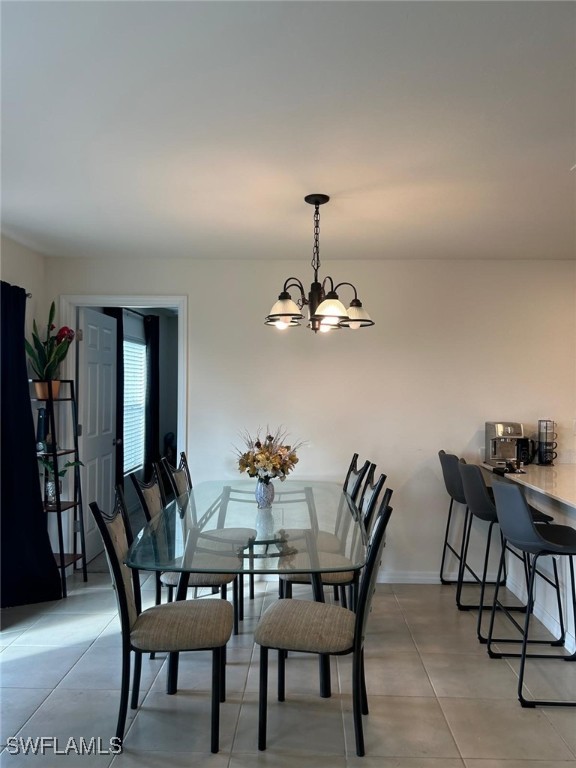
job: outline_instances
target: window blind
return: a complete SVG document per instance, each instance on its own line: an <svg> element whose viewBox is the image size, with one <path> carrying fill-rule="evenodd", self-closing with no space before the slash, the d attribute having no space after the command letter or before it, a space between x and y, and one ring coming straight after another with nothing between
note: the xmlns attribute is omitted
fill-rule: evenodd
<svg viewBox="0 0 576 768"><path fill-rule="evenodd" d="M124 340L123 346L124 354L124 433L123 437L124 449L124 474L128 474L142 467L144 462L145 430L146 365L146 347L144 343L131 340Z"/></svg>

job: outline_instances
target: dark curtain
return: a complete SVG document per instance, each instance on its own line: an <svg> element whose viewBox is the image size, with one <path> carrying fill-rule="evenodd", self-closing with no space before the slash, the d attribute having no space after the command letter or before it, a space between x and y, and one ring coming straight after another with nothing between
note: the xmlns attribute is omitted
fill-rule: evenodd
<svg viewBox="0 0 576 768"><path fill-rule="evenodd" d="M147 483L152 477L152 463L160 461L160 431L159 420L160 398L160 373L159 350L159 317L154 315L147 315L144 319L144 329L146 346L147 374L146 406L145 410L146 426L146 433L144 463L144 478Z"/></svg>
<svg viewBox="0 0 576 768"><path fill-rule="evenodd" d="M124 339L123 318L123 308L111 307L103 310L105 314L116 319L116 432L115 436L116 440L115 469L115 485L124 488L124 455L123 444L124 422L124 360L123 343Z"/></svg>
<svg viewBox="0 0 576 768"><path fill-rule="evenodd" d="M35 428L31 404L24 344L26 293L24 289L1 281L1 325L0 332L1 354L1 389L0 393L1 431L0 521L1 527L1 606L5 607L61 599L60 575L53 555L47 529L47 521L43 506L36 452Z"/></svg>

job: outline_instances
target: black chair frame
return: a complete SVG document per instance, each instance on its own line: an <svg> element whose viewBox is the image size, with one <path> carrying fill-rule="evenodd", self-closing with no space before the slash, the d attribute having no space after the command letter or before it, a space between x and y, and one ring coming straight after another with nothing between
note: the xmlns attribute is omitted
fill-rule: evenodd
<svg viewBox="0 0 576 768"><path fill-rule="evenodd" d="M162 481L160 475L158 464L153 463L152 468L152 477L149 482L145 482L138 479L133 472L130 476L136 492L143 512L147 522L151 521L151 515L149 507L143 491L146 489L152 489L157 483L162 504L166 505L166 498ZM161 595L162 585L160 571L155 571L155 605L161 604ZM172 600L171 588L168 586L168 601Z"/></svg>
<svg viewBox="0 0 576 768"><path fill-rule="evenodd" d="M514 512L524 515L527 529L530 524L540 542L536 552L533 545L512 539L511 543L529 553L529 575L527 605L533 605L536 576L543 578L555 589L557 602L560 637L552 641L531 639L529 635L532 610L526 611L523 627L510 616L509 617L521 634L521 638L508 641L522 644L520 652L498 652L493 650L493 644L499 644L505 641L493 637L496 609L506 610L499 600L497 583L491 614L487 645L488 653L491 658L520 658L518 685L518 699L522 707L533 708L538 705L547 706L576 706L576 700L565 701L542 699L526 699L523 693L527 659L542 659L572 662L576 661L576 650L572 653L528 653L528 644L556 646L564 646L566 634L558 574L555 556L561 555L567 557L568 563L572 616L576 623L576 585L574 564L573 560L576 555L576 537L572 537L574 542L572 547L566 547L564 553L546 541L538 534L537 527L529 518L531 513L519 487L507 483L499 482L493 484L498 515L506 539L505 519L501 519L507 512L503 509L508 502L514 505ZM538 563L541 557L552 556L554 580L550 580L543 572L538 570ZM569 533L573 530L569 526L552 525L542 526L542 530L553 534L555 529L566 529ZM503 549L499 566L499 577L503 570L505 553Z"/></svg>
<svg viewBox="0 0 576 768"><path fill-rule="evenodd" d="M443 449L438 452L446 489L450 497L450 501L443 545L440 569L440 580L443 585L456 585L456 604L459 610L464 611L480 608L480 603L463 603L462 598L462 587L467 584L482 586L482 579L466 560L465 554L472 524L472 516L464 494L458 464L463 461L453 454L448 454ZM459 549L452 543L450 535L452 526L454 507L454 501L464 508L464 518L461 539ZM448 552L453 554L458 564L457 578L453 580L447 579L444 574L446 559ZM464 579L467 571L472 578L468 580ZM495 584L491 580L485 584Z"/></svg>
<svg viewBox="0 0 576 768"><path fill-rule="evenodd" d="M360 585L358 607L355 616L355 629L352 647L335 655L353 654L352 669L352 693L354 726L357 756L364 756L365 750L362 716L369 714L368 700L365 677L364 652L364 644L367 622L370 611L371 601L375 588L378 571L378 566L381 561L385 533L393 508L382 504L374 524L367 560ZM269 647L260 645L258 750L266 750L268 667L268 659ZM280 702L285 701L285 673L287 653L282 649L278 649L278 670L277 697ZM349 610L342 607L338 610Z"/></svg>
<svg viewBox="0 0 576 768"><path fill-rule="evenodd" d="M168 460L166 457L162 457L161 461L164 469L169 480L172 493L176 499L181 493L174 480L174 473L177 472L184 471L187 482L188 490L192 489L192 482L186 455L183 450L180 454L180 458L178 466L174 467Z"/></svg>
<svg viewBox="0 0 576 768"><path fill-rule="evenodd" d="M129 698L131 663L131 652L135 652L134 667L130 705L131 709L137 709L141 676L143 650L132 646L130 640L129 608L125 590L119 586L125 582L107 524L113 521L117 515L121 515L128 546L132 544L132 535L122 491L119 485L116 489L115 503L111 514L104 513L94 501L89 505L101 535L108 556L109 566L112 571L120 617L122 644L121 695L115 736L123 743ZM212 650L212 689L211 712L211 752L216 753L219 749L220 703L224 702L226 685L225 681L226 645L205 650ZM137 569L132 569L132 585L137 614L141 614L142 608L139 574ZM173 683L176 687L177 678Z"/></svg>

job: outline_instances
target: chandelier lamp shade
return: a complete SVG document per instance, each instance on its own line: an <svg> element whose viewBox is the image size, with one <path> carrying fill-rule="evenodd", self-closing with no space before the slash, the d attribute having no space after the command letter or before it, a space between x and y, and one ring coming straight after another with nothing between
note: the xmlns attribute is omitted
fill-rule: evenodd
<svg viewBox="0 0 576 768"><path fill-rule="evenodd" d="M315 332L327 332L342 328L356 329L375 325L358 298L356 287L350 282L335 283L329 275L321 283L319 277L320 262L319 249L320 219L319 207L329 201L329 196L322 194L311 194L304 198L305 202L314 206L314 234L313 257L311 263L314 275L307 295L303 284L297 277L290 277L285 280L283 288L265 320L265 324L276 327L281 330L299 325L304 318L302 311L307 306L308 316L308 327ZM338 290L344 287L352 290L353 296L347 309L339 299ZM292 298L291 291L295 292L296 300Z"/></svg>

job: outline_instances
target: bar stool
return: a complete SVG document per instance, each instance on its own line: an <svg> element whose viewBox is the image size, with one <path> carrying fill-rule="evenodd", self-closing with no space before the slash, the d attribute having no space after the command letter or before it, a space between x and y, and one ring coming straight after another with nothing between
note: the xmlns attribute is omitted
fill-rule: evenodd
<svg viewBox="0 0 576 768"><path fill-rule="evenodd" d="M463 584L481 584L482 580L466 561L464 554L466 546L466 538L471 520L471 515L463 488L459 467L464 460L453 454L449 454L442 450L438 453L442 469L446 489L450 497L450 502L444 540L440 573L441 584L457 584L456 603L459 610L479 609L479 604L463 604L461 598ZM460 504L465 510L460 548L456 549L451 543L450 539L454 502ZM456 580L447 580L444 576L444 570L446 555L448 551L452 553L458 562L458 574ZM467 570L473 578L466 581L464 577Z"/></svg>
<svg viewBox="0 0 576 768"><path fill-rule="evenodd" d="M478 465L468 464L460 460L459 467L464 493L470 512L463 553L463 562L467 562L468 550L473 519L476 518L488 523L488 527L481 581L481 586L477 622L477 632L478 640L482 643L487 643L487 637L482 634L482 615L484 609L491 609L492 603L484 604L488 567L494 526L498 524L496 507L491 497L481 469ZM526 553L520 553L513 547L506 545L500 531L501 547L505 547L511 554L523 561L527 587L528 585L528 557ZM535 522L544 523L551 522L554 518L531 507L530 511L532 518ZM507 606L507 611L526 611L527 605Z"/></svg>
<svg viewBox="0 0 576 768"><path fill-rule="evenodd" d="M448 513L442 552L442 556L440 568L440 579L442 584L455 584L458 580L450 580L444 577L444 571L447 553L450 552L454 555L460 566L461 559L460 550L456 550L450 542L450 536L454 503L455 501L462 505L467 506L458 472L457 467L458 457L452 454L448 454L443 449L438 452L446 490L450 498ZM452 469L452 465L456 465L456 472Z"/></svg>
<svg viewBox="0 0 576 768"><path fill-rule="evenodd" d="M559 588L556 561L557 557L567 557L573 618L576 622L576 588L573 558L576 554L576 530L570 526L556 524L544 525L536 525L520 488L512 483L494 482L493 487L499 524L506 542L529 556L529 580L527 604L531 606L533 602L535 577L539 558L548 555L554 556L552 561L556 581ZM496 608L501 607L498 601L498 586L497 584L491 615L488 637L488 652L491 657L498 658L504 656L520 658L518 689L518 699L523 707L548 706L576 706L576 701L525 699L523 693L526 659L533 658L568 661L576 661L576 652L569 654L539 654L527 652L528 643L547 642L528 639L531 614L531 610L527 610L521 640L522 644L520 653L494 653L491 648ZM557 598L561 637L549 645L563 645L565 634L564 620L560 592L558 587ZM500 561L497 583L499 581L503 567L505 553L503 549Z"/></svg>

